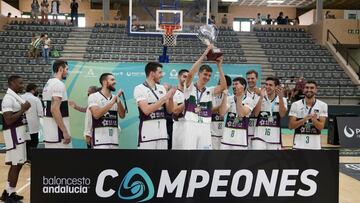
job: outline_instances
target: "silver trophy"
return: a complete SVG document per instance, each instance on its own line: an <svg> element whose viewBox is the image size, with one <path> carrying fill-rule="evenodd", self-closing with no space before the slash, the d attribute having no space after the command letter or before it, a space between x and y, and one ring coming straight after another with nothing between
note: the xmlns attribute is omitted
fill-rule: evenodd
<svg viewBox="0 0 360 203"><path fill-rule="evenodd" d="M219 32L217 28L214 25L208 24L207 25L203 25L199 28L197 37L206 45L214 44L215 43ZM220 49L214 46L214 47L207 55L207 60L214 61L218 58L222 56L223 54Z"/></svg>

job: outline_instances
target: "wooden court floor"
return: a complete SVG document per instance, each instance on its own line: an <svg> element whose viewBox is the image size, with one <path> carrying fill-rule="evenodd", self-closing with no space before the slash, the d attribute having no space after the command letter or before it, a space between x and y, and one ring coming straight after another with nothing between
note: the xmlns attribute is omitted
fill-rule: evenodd
<svg viewBox="0 0 360 203"><path fill-rule="evenodd" d="M339 203L360 203L360 195L359 191L360 185L360 181L352 178L344 174L340 173L339 176ZM30 166L26 165L25 164L20 174L19 180L16 189L17 192L25 197L23 203L30 203ZM8 167L4 165L5 154L0 154L0 193L4 189L7 177ZM360 163L360 157L340 157L339 159L340 163ZM292 136L283 136L284 145L288 147L291 145L292 140ZM323 140L323 146L332 147L326 144L326 136Z"/></svg>

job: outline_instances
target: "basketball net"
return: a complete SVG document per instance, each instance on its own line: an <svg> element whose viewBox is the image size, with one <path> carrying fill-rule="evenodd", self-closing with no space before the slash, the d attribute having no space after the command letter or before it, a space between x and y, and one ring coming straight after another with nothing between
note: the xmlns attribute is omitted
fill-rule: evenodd
<svg viewBox="0 0 360 203"><path fill-rule="evenodd" d="M166 46L171 47L176 46L176 44L177 34L173 32L176 31L182 27L179 25L168 24L164 24L159 26L164 30L163 37L163 45Z"/></svg>

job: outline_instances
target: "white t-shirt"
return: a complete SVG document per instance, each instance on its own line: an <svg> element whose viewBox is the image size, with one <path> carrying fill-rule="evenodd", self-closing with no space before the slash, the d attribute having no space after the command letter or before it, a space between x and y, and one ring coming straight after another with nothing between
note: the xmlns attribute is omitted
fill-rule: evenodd
<svg viewBox="0 0 360 203"><path fill-rule="evenodd" d="M189 87L184 89L184 94L186 106L185 113L185 120L188 121L196 122L201 123L211 123L212 113L212 100L214 96L214 88L208 88L206 87L202 90L198 90L195 85L196 84L191 83Z"/></svg>
<svg viewBox="0 0 360 203"><path fill-rule="evenodd" d="M30 134L38 133L39 132L40 122L40 117L43 117L43 107L41 102L39 98L34 96L32 93L28 92L23 95L22 96L23 99L27 101L31 104L31 107L25 112L27 121L28 121L29 129Z"/></svg>
<svg viewBox="0 0 360 203"><path fill-rule="evenodd" d="M96 146L105 145L109 145L118 146L119 133L118 126L118 114L117 110L118 110L117 104L114 104L107 113L100 118L96 120L92 115L92 124L91 122L92 130L93 144L96 148ZM110 98L106 98L101 92L97 92L90 95L88 99L88 110L95 106L97 106L101 108L110 103L114 96L113 94Z"/></svg>
<svg viewBox="0 0 360 203"><path fill-rule="evenodd" d="M254 135L256 139L259 139L268 143L275 144L281 144L280 114L279 113L279 97L277 96L271 101L266 95L262 101L261 108L261 110L257 119L255 131ZM283 98L284 105L287 110L287 102L286 98Z"/></svg>
<svg viewBox="0 0 360 203"><path fill-rule="evenodd" d="M43 90L43 99L45 107L44 110L44 125L43 129L44 133L44 142L51 143L60 143L63 138L63 133L58 126L53 117L51 111L51 103L53 97L60 97L62 102L60 106L60 110L63 120L65 126L69 134L70 132L70 124L69 117L68 102L68 98L65 85L63 82L56 78L53 78L48 80Z"/></svg>
<svg viewBox="0 0 360 203"><path fill-rule="evenodd" d="M228 106L229 106L227 115L225 121L225 125L224 129L223 138L221 142L222 144L240 146L247 146L247 131L249 119L249 117L251 113L255 106L254 100L250 97L245 96L242 101L242 105L246 108L248 108L250 111L246 117L238 117L236 106L237 102L234 94L233 96L229 97L227 103L228 101Z"/></svg>
<svg viewBox="0 0 360 203"><path fill-rule="evenodd" d="M3 131L4 139L6 147L6 150L10 150L15 149L17 145L23 144L29 137L29 133L26 131L28 130L26 117L24 113L21 117L12 124L7 126L6 122L3 122ZM3 113L7 112L11 112L15 113L21 110L21 106L20 102L16 99L16 98L9 94L5 94L5 95L2 101L2 111Z"/></svg>
<svg viewBox="0 0 360 203"><path fill-rule="evenodd" d="M301 126L295 129L294 140L294 148L299 149L321 149L321 131L314 127L310 119L308 122ZM317 116L317 120L321 117L328 117L328 105L322 101L317 99L315 101L311 107L308 107L303 98L302 100L297 101L292 104L290 109L289 116L292 116L299 120L303 118L307 115L315 113Z"/></svg>
<svg viewBox="0 0 360 203"><path fill-rule="evenodd" d="M152 141L163 140L168 139L165 115L165 104L154 112L146 116L139 107L139 116L140 120L139 127L139 143ZM134 90L134 96L137 106L140 101L144 101L149 104L153 104L157 102L161 98L166 95L166 88L162 85L156 84L154 90L146 84L148 83L144 83L136 86Z"/></svg>
<svg viewBox="0 0 360 203"><path fill-rule="evenodd" d="M255 128L257 119L258 118L254 116L250 116L249 120L248 131L248 136L254 136ZM246 97L248 97L252 99L255 105L256 106L260 97L260 96L255 93L256 92L250 92L252 91L248 90L246 92Z"/></svg>

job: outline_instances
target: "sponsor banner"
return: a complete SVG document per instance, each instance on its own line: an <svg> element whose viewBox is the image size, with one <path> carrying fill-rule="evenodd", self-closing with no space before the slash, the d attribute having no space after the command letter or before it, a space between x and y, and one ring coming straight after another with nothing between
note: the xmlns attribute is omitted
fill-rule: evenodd
<svg viewBox="0 0 360 203"><path fill-rule="evenodd" d="M84 150L38 149L33 151L31 178L31 202L64 203L82 203L95 202L99 203L120 202L196 202L200 203L209 202L217 203L221 202L274 203L302 203L306 202L327 203L338 203L339 171L338 151L334 150L324 151L211 151L204 150L194 151L130 150Z"/></svg>
<svg viewBox="0 0 360 203"><path fill-rule="evenodd" d="M345 174L351 177L360 181L360 163L347 163L345 164L340 164L340 172Z"/></svg>
<svg viewBox="0 0 360 203"><path fill-rule="evenodd" d="M346 148L359 148L360 146L360 117L337 117L337 124L341 147Z"/></svg>

